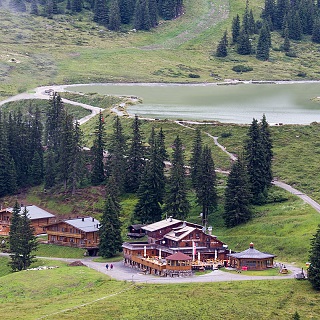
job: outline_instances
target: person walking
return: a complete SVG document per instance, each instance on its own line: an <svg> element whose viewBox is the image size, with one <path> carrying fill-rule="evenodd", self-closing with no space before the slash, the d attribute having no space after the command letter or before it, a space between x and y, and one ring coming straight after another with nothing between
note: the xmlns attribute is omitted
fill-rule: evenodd
<svg viewBox="0 0 320 320"><path fill-rule="evenodd" d="M110 267L111 271L113 268L113 264L111 264Z"/></svg>
<svg viewBox="0 0 320 320"><path fill-rule="evenodd" d="M106 264L106 270L108 270L109 266L110 265Z"/></svg>

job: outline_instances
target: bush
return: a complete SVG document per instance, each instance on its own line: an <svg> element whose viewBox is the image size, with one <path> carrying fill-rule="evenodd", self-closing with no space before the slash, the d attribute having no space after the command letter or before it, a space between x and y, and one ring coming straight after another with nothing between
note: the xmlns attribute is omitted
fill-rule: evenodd
<svg viewBox="0 0 320 320"><path fill-rule="evenodd" d="M200 75L191 73L187 76L189 76L189 78L200 78Z"/></svg>
<svg viewBox="0 0 320 320"><path fill-rule="evenodd" d="M286 52L285 55L289 57L297 57L297 56L296 52L292 51L288 51L290 52Z"/></svg>
<svg viewBox="0 0 320 320"><path fill-rule="evenodd" d="M222 138L227 138L232 136L232 133L230 132L223 132L221 135Z"/></svg>
<svg viewBox="0 0 320 320"><path fill-rule="evenodd" d="M248 66L241 65L237 65L233 67L232 70L238 73L247 72L253 71L253 68Z"/></svg>
<svg viewBox="0 0 320 320"><path fill-rule="evenodd" d="M296 75L299 77L304 77L302 78L306 77L307 73L306 75L306 72L300 72Z"/></svg>

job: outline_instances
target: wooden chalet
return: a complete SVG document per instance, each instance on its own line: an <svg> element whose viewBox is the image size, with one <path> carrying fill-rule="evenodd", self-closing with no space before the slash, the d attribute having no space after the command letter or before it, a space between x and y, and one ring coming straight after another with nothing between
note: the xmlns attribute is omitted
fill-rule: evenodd
<svg viewBox="0 0 320 320"><path fill-rule="evenodd" d="M237 270L264 270L268 268L273 267L273 261L276 256L272 254L261 252L255 249L254 250L254 245L251 241L249 249L242 251L243 252L229 254L230 264L233 267L237 268Z"/></svg>
<svg viewBox="0 0 320 320"><path fill-rule="evenodd" d="M189 268L197 269L201 266L204 268L213 268L214 264L226 259L227 251L227 246L210 232L207 234L201 225L170 218L148 225L142 227L148 238L148 242L124 242L123 247L125 264L145 271L152 274L171 275L170 267L174 267L180 275L185 275L185 269L189 270ZM181 254L185 257L190 257L182 263L168 262L167 258L177 253Z"/></svg>
<svg viewBox="0 0 320 320"><path fill-rule="evenodd" d="M141 228L145 225L141 224L133 224L135 225L131 225L128 227L128 231L127 236L131 238L141 238L145 236L146 235L144 230Z"/></svg>
<svg viewBox="0 0 320 320"><path fill-rule="evenodd" d="M76 247L83 248L87 249L89 255L91 256L96 255L98 251L99 239L98 231L99 231L100 224L99 220L92 217L81 217L83 218L78 218L60 221L50 224L46 226L46 231L48 235L48 243L64 246Z"/></svg>
<svg viewBox="0 0 320 320"><path fill-rule="evenodd" d="M27 215L31 221L31 225L33 226L36 235L45 233L44 227L55 220L55 216L52 214L34 205L27 205L29 206L22 207L20 211L21 215L25 207L27 211ZM9 235L13 208L0 209L0 235L7 236Z"/></svg>

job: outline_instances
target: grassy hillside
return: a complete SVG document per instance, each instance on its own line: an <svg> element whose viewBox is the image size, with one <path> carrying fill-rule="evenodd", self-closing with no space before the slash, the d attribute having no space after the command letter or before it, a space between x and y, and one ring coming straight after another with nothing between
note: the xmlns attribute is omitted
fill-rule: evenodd
<svg viewBox="0 0 320 320"><path fill-rule="evenodd" d="M0 69L1 77L0 94L2 98L40 85L70 83L108 82L211 82L231 78L239 78L238 74L231 70L234 65L243 64L253 67L253 71L240 75L241 79L267 80L272 79L299 79L298 74L305 73L307 79L317 79L319 75L317 67L320 59L319 45L311 44L306 38L298 42L292 42L292 46L298 54L296 58L288 57L278 50L283 40L277 35L273 34L273 48L268 62L259 61L253 56L238 56L232 47L227 58L221 59L212 56L223 33L227 29L230 35L232 18L238 13L242 16L245 4L243 0L194 0L185 0L185 14L173 21L162 21L157 28L149 32L137 32L125 31L118 33L111 32L91 21L91 17L85 15L59 16L50 19L22 14L13 14L0 7L1 44L0 49ZM254 0L249 3L258 20L263 0ZM190 73L197 74L200 78L194 79L189 77ZM252 41L257 42L257 35Z"/></svg>
<svg viewBox="0 0 320 320"><path fill-rule="evenodd" d="M8 275L0 278L0 297L1 301L2 319L8 320L15 319L66 319L70 320L75 319L134 319L143 318L152 320L169 318L178 320L205 319L232 320L235 316L241 319L292 319L293 314L297 311L302 319L317 319L320 311L319 295L312 290L308 282L294 280L264 281L254 281L211 283L158 285L146 284L133 284L129 282L120 282L112 280L107 276L85 267L70 267L60 262L42 261L46 265L60 266L56 269L33 271L22 272Z"/></svg>

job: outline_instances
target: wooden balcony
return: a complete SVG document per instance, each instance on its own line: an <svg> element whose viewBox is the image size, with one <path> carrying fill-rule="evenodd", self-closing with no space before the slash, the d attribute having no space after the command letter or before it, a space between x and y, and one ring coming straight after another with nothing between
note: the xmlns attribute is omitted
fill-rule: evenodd
<svg viewBox="0 0 320 320"><path fill-rule="evenodd" d="M85 237L85 233L73 233L58 231L46 230L46 232L48 235L57 236L61 236L71 238L79 239L83 239Z"/></svg>

